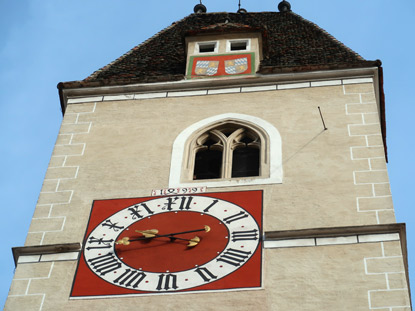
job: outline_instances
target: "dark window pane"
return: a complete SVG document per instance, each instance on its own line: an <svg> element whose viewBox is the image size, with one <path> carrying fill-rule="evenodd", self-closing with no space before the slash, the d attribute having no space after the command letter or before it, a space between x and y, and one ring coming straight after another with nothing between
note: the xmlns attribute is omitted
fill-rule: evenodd
<svg viewBox="0 0 415 311"><path fill-rule="evenodd" d="M250 148L244 147L246 148L240 148L233 150L233 154L232 177L240 177L259 176L259 160L260 150L255 148Z"/></svg>
<svg viewBox="0 0 415 311"><path fill-rule="evenodd" d="M222 151L218 150L212 150L208 149L206 150L201 150L196 153L195 162L194 175L193 180L203 179L211 179L220 178L221 176L222 155Z"/></svg>

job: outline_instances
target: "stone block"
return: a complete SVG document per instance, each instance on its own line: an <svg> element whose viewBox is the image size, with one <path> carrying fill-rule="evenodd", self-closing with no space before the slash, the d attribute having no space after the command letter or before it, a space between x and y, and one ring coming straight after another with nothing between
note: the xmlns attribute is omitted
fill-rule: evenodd
<svg viewBox="0 0 415 311"><path fill-rule="evenodd" d="M391 196L387 197L383 197L365 198L358 198L358 203L359 211L381 210L388 209L393 209L393 205L392 198Z"/></svg>
<svg viewBox="0 0 415 311"><path fill-rule="evenodd" d="M69 203L72 193L72 191L64 191L62 192L48 192L40 193L38 201L38 204L44 204Z"/></svg>
<svg viewBox="0 0 415 311"><path fill-rule="evenodd" d="M49 216L51 209L52 204L47 204L49 205L37 205L33 216L35 218L44 218L49 217Z"/></svg>
<svg viewBox="0 0 415 311"><path fill-rule="evenodd" d="M70 104L79 104L95 102L100 102L103 100L103 96L95 96L93 97L73 98L69 98L67 101L69 107ZM81 111L78 110L77 112L81 112ZM82 112L86 112L87 111L82 111Z"/></svg>
<svg viewBox="0 0 415 311"><path fill-rule="evenodd" d="M134 94L124 94L122 95L110 95L104 96L103 101L111 101L126 100L130 100L134 99Z"/></svg>
<svg viewBox="0 0 415 311"><path fill-rule="evenodd" d="M241 92L249 92L266 91L274 91L278 88L277 87L276 85L267 85L265 86L261 86L243 87L241 88Z"/></svg>
<svg viewBox="0 0 415 311"><path fill-rule="evenodd" d="M23 295L26 293L29 281L30 280L13 280L10 288L9 295Z"/></svg>
<svg viewBox="0 0 415 311"><path fill-rule="evenodd" d="M376 97L374 93L369 93L371 94L361 94L361 97L362 103L376 103Z"/></svg>
<svg viewBox="0 0 415 311"><path fill-rule="evenodd" d="M356 185L355 188L356 193L356 197L371 197L373 196L373 192L372 185L370 184L363 184L359 185Z"/></svg>
<svg viewBox="0 0 415 311"><path fill-rule="evenodd" d="M29 232L27 235L26 240L24 246L30 246L41 245L43 238L43 234L42 232L32 233Z"/></svg>
<svg viewBox="0 0 415 311"><path fill-rule="evenodd" d="M18 261L19 265L21 263L34 263L39 261L40 259L40 255L24 255L19 257Z"/></svg>
<svg viewBox="0 0 415 311"><path fill-rule="evenodd" d="M353 84L372 83L373 83L373 78L369 77L370 78L357 78L347 79L343 79L343 83L344 85Z"/></svg>
<svg viewBox="0 0 415 311"><path fill-rule="evenodd" d="M54 179L54 180L58 179L67 178L75 178L78 170L78 167L58 167L56 168L52 167L47 170L45 177L46 180L50 179ZM55 191L56 187L55 189L52 191Z"/></svg>
<svg viewBox="0 0 415 311"><path fill-rule="evenodd" d="M402 256L402 251L400 241L389 241L383 243L383 248L384 254L386 257L391 256Z"/></svg>
<svg viewBox="0 0 415 311"><path fill-rule="evenodd" d="M167 97L167 92L161 92L157 93L150 93L136 94L134 95L134 99L148 99L159 98L163 98Z"/></svg>
<svg viewBox="0 0 415 311"><path fill-rule="evenodd" d="M382 146L383 148L383 142L382 137L379 133L379 135L373 135L367 136L367 142L368 146Z"/></svg>
<svg viewBox="0 0 415 311"><path fill-rule="evenodd" d="M241 88L237 87L239 88L234 88L218 89L214 89L208 90L208 95L219 94L235 93L239 93L241 92Z"/></svg>
<svg viewBox="0 0 415 311"><path fill-rule="evenodd" d="M329 86L341 85L342 83L342 81L340 80L329 80L327 81L319 81L311 82L311 87Z"/></svg>
<svg viewBox="0 0 415 311"><path fill-rule="evenodd" d="M32 221L29 229L29 233L34 232L56 231L58 231L62 230L64 218L40 218L36 219L32 219Z"/></svg>
<svg viewBox="0 0 415 311"><path fill-rule="evenodd" d="M364 124L380 124L380 122L379 115L376 113L365 113L363 114Z"/></svg>
<svg viewBox="0 0 415 311"><path fill-rule="evenodd" d="M207 95L207 90L196 90L194 91L184 91L172 92L168 92L167 96L170 97L179 97L192 96L196 96Z"/></svg>
<svg viewBox="0 0 415 311"><path fill-rule="evenodd" d="M390 185L389 183L386 183L382 184L374 184L375 197L376 196L387 196L391 195Z"/></svg>
<svg viewBox="0 0 415 311"><path fill-rule="evenodd" d="M352 244L357 243L357 236L343 236L345 237L341 237L323 238L316 238L316 244L319 245L326 245L345 244Z"/></svg>
<svg viewBox="0 0 415 311"><path fill-rule="evenodd" d="M376 113L377 112L377 108L376 104L372 103L374 104L348 104L346 105L347 113L350 114L372 113Z"/></svg>
<svg viewBox="0 0 415 311"><path fill-rule="evenodd" d="M387 168L386 164L386 160L383 158L376 158L372 159L369 159L370 163L370 166L371 170L386 170Z"/></svg>
<svg viewBox="0 0 415 311"><path fill-rule="evenodd" d="M367 273L370 274L389 273L393 273L404 272L403 259L400 255L399 257L386 257L370 258L366 258L365 262L366 262Z"/></svg>
<svg viewBox="0 0 415 311"><path fill-rule="evenodd" d="M62 124L60 131L60 134L72 134L83 133L87 133L89 132L90 124L88 121L87 123L69 124Z"/></svg>
<svg viewBox="0 0 415 311"><path fill-rule="evenodd" d="M65 115L69 113L89 113L94 112L95 106L95 100L91 100L94 102L80 104L72 105L68 105L66 110ZM102 100L102 96L98 96L100 97L96 97L96 99L100 99L101 97L101 100L97 100L97 101L101 101Z"/></svg>
<svg viewBox="0 0 415 311"><path fill-rule="evenodd" d="M349 132L351 136L364 135L368 135L379 134L380 132L380 128L379 124L353 124L349 125Z"/></svg>
<svg viewBox="0 0 415 311"><path fill-rule="evenodd" d="M383 146L380 146L376 147L352 147L352 159L356 159L375 158L384 158L384 150Z"/></svg>
<svg viewBox="0 0 415 311"><path fill-rule="evenodd" d="M369 163L369 159L361 159L357 160L354 160L353 163L353 171L369 171L370 169Z"/></svg>
<svg viewBox="0 0 415 311"><path fill-rule="evenodd" d="M355 180L356 184L377 183L382 183L389 182L389 180L388 175L386 170L381 170L377 171L356 171L354 172L355 176Z"/></svg>
<svg viewBox="0 0 415 311"><path fill-rule="evenodd" d="M359 235L358 238L359 243L377 242L388 241L399 241L400 239L399 234L397 233L391 233L389 234L375 234Z"/></svg>
<svg viewBox="0 0 415 311"><path fill-rule="evenodd" d="M65 160L65 156L52 156L49 163L49 168L52 167L59 167L63 166Z"/></svg>
<svg viewBox="0 0 415 311"><path fill-rule="evenodd" d="M393 209L389 210L385 210L376 212L378 213L379 224L385 224L396 223L396 219L395 214Z"/></svg>
<svg viewBox="0 0 415 311"><path fill-rule="evenodd" d="M42 255L40 259L41 262L54 261L73 260L77 260L78 258L79 252L67 252L69 253L64 253L48 254Z"/></svg>
<svg viewBox="0 0 415 311"><path fill-rule="evenodd" d="M56 141L56 145L65 145L70 144L70 143L72 139L72 134L59 134Z"/></svg>
<svg viewBox="0 0 415 311"><path fill-rule="evenodd" d="M44 179L42 187L41 192L53 192L57 190L58 182L59 181L55 179L53 180L48 180ZM49 170L51 170L50 168Z"/></svg>
<svg viewBox="0 0 415 311"><path fill-rule="evenodd" d="M407 290L379 290L377 291L370 291L369 294L370 303L372 308L389 307L400 307L409 306L409 299L408 295Z"/></svg>
<svg viewBox="0 0 415 311"><path fill-rule="evenodd" d="M15 311L19 310L30 311L38 311L40 310L43 299L43 295L32 295L28 296L12 296L7 299L4 309L6 311Z"/></svg>
<svg viewBox="0 0 415 311"><path fill-rule="evenodd" d="M52 156L56 156L75 155L82 155L84 150L85 144L74 144L72 145L63 145L55 146Z"/></svg>
<svg viewBox="0 0 415 311"><path fill-rule="evenodd" d="M387 275L389 287L391 289L403 289L407 288L407 283L405 273L389 273Z"/></svg>
<svg viewBox="0 0 415 311"><path fill-rule="evenodd" d="M36 263L18 264L16 268L15 273L14 279L20 279L41 278L47 278L49 275L52 266L50 262L44 263L40 263L38 262Z"/></svg>
<svg viewBox="0 0 415 311"><path fill-rule="evenodd" d="M364 83L362 84L352 84L344 85L345 94L367 93L371 93L374 92L373 85L372 83ZM345 84L345 80L343 80L343 83Z"/></svg>
<svg viewBox="0 0 415 311"><path fill-rule="evenodd" d="M305 239L299 239L279 240L269 240L264 242L264 247L267 248L275 248L294 247L311 246L315 246L315 242L314 238L307 238Z"/></svg>
<svg viewBox="0 0 415 311"><path fill-rule="evenodd" d="M310 87L310 82L304 82L302 83L297 83L285 84L281 84L277 85L277 89L280 90L288 89L305 88Z"/></svg>
<svg viewBox="0 0 415 311"><path fill-rule="evenodd" d="M64 118L63 116L62 124L71 124L76 123L78 118L78 114L76 113L65 113Z"/></svg>

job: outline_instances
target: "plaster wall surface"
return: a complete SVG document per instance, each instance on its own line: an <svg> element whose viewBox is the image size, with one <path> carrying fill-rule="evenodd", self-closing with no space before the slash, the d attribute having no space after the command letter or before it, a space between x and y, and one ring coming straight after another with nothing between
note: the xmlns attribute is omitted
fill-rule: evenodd
<svg viewBox="0 0 415 311"><path fill-rule="evenodd" d="M104 199L149 196L152 189L168 188L172 145L178 134L192 124L209 117L231 112L255 116L268 122L280 131L282 140L283 184L209 188L209 192L264 189L264 222L266 231L340 226L361 225L395 222L373 87L371 83L259 92L141 100L109 101L97 103L75 104L68 106L25 245L49 244L81 241L87 222L93 199ZM324 130L317 106L320 106L328 130Z"/></svg>
<svg viewBox="0 0 415 311"><path fill-rule="evenodd" d="M16 271L16 277L11 292L17 296L9 297L5 310L41 310L45 311L66 310L164 310L210 310L268 310L357 310L355 311L372 309L394 311L410 310L402 259L399 242L382 242L361 244L275 249L265 249L264 289L252 291L236 291L216 293L196 293L119 298L70 300L69 296L76 265L75 261L28 264L20 264Z"/></svg>
<svg viewBox="0 0 415 311"><path fill-rule="evenodd" d="M68 105L27 238L25 246L82 242L93 200L150 196L151 190L168 187L173 142L182 130L203 119L226 113L239 113L263 119L278 129L282 139L283 182L279 184L210 188L208 192L264 189L264 231L292 230L312 228L395 223L373 83L327 86L257 92L82 103ZM366 258L386 257L382 243L377 243L264 250L264 291L177 295L120 299L68 300L77 261L68 261L19 264L5 310L36 310L59 310L131 309L160 310L170 309L194 310L196 305L202 310L233 309L237 303L249 310L297 310L293 304L309 306L309 310L366 310L374 305L379 310L408 310L407 291L392 288L390 284L402 284L403 270L388 272L389 266L402 267L402 258L400 253L394 265ZM396 305L383 308L388 302L378 302L389 294ZM318 108L320 106L328 130L324 130ZM373 262L380 267L369 270Z"/></svg>

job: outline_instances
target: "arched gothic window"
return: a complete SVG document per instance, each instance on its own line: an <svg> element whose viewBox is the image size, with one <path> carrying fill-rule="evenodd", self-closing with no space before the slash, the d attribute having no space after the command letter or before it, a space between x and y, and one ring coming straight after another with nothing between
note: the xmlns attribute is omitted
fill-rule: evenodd
<svg viewBox="0 0 415 311"><path fill-rule="evenodd" d="M262 119L252 116L234 113L226 113L201 120L185 128L176 138L173 144L169 183L169 187L179 187L204 186L215 187L278 183L282 183L282 168L281 137L278 131L273 125Z"/></svg>
<svg viewBox="0 0 415 311"><path fill-rule="evenodd" d="M193 149L194 151L193 180L207 179L247 177L260 176L260 166L261 140L259 135L254 131L244 126L230 123L208 130L195 139Z"/></svg>

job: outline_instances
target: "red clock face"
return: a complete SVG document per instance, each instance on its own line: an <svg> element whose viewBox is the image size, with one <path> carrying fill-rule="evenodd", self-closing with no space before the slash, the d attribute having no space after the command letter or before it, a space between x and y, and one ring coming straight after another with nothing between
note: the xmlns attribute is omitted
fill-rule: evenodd
<svg viewBox="0 0 415 311"><path fill-rule="evenodd" d="M251 289L261 287L261 237L262 215L262 191L257 191L235 192L129 199L94 201L84 243L83 255L80 259L71 295L72 298L97 296L172 293L207 290Z"/></svg>
<svg viewBox="0 0 415 311"><path fill-rule="evenodd" d="M218 253L223 251L227 247L229 232L226 226L221 221L214 217L196 212L181 211L179 212L168 212L155 215L133 224L120 234L118 240L124 237L130 237L131 240L140 239L136 241L132 241L129 245L115 245L115 251L118 257L126 264L133 268L162 273L168 271L172 273L191 269L197 266L201 266L217 257ZM157 229L159 235L197 230L203 230L171 236L142 239L143 235L135 231L142 231L149 229ZM200 240L196 246L188 247L190 240L197 236ZM205 225L211 229L206 233Z"/></svg>

